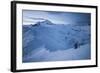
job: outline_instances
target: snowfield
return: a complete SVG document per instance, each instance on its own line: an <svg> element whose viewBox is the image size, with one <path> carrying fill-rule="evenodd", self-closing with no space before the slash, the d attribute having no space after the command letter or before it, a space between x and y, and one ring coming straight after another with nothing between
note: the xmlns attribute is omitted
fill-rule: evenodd
<svg viewBox="0 0 100 73"><path fill-rule="evenodd" d="M90 34L91 36L90 31L90 26L91 25L87 24L83 26L83 25L76 24L78 25L64 24L60 24L58 25L51 22L47 20L45 21L39 22L34 25L30 24L32 25L23 25L23 41L22 39L23 43L23 62L33 62L50 61L55 61L72 60L82 60L89 59L91 58L90 45Z"/></svg>
<svg viewBox="0 0 100 73"><path fill-rule="evenodd" d="M78 48L77 49L71 48L67 50L60 50L52 52L51 52L45 48L44 47L40 48L37 48L40 50L30 52L30 54L26 55L28 56L23 59L27 62L34 62L47 61L59 61L72 60L79 60L90 59L90 55L91 55L90 51L90 47L89 44L87 44L82 46L81 46Z"/></svg>

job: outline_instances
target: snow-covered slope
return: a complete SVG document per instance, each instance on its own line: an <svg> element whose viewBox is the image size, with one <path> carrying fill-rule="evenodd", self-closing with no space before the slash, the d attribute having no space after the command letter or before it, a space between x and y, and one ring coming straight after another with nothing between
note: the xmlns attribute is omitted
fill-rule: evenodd
<svg viewBox="0 0 100 73"><path fill-rule="evenodd" d="M64 24L55 24L47 20L45 21L36 23L35 25L23 25L23 59L24 57L23 61L26 62L27 62L26 58L30 53L31 52L35 52L33 51L38 52L42 50L42 51L44 50L41 47L41 46L45 48L46 52L44 51L45 53L48 52L54 52L52 53L59 51L63 51L67 50L66 51L71 48L75 49L73 48L75 48L75 44L76 44L77 48L84 45L89 44L90 44L90 25L84 25L86 26L78 25L72 25L68 24L70 25ZM31 55L34 56L37 58L38 57L34 55L36 54ZM35 62L35 60L37 61L39 60L34 59ZM44 59L41 59L41 61L43 60L44 62ZM41 58L43 58L42 56ZM39 48L41 49L38 49Z"/></svg>
<svg viewBox="0 0 100 73"><path fill-rule="evenodd" d="M91 55L90 57L91 52L90 54L90 48L89 44L87 44L82 46L81 46L76 49L71 48L67 50L59 50L52 52L48 50L44 47L42 46L41 48L37 48L37 50L33 51L30 52L27 56L23 58L24 60L24 62L34 62L49 61L58 61L73 60L79 60L90 59Z"/></svg>

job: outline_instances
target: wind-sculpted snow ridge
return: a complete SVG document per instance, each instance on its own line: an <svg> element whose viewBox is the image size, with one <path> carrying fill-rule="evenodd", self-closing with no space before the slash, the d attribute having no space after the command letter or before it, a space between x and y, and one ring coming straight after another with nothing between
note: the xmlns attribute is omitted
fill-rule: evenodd
<svg viewBox="0 0 100 73"><path fill-rule="evenodd" d="M42 50L42 52L43 50L41 47L41 46L43 47L43 45L46 51L44 51L44 53L51 52L49 53L53 52L52 53L59 51L63 51L66 50L66 51L71 48L76 49L81 49L78 47L88 44L89 47L90 43L90 25L80 26L76 25L64 24L59 25L61 24L55 24L47 20L44 20L46 21L36 23L35 25L23 25L23 62L27 62L31 60L30 59L29 57L27 61L26 59L28 55L29 56L31 52L35 52L33 53L38 52ZM37 61L44 61L43 55L41 58L37 56L34 54L32 54L34 61L36 60ZM33 58L30 55L31 59ZM36 59L34 58L35 56L36 58Z"/></svg>

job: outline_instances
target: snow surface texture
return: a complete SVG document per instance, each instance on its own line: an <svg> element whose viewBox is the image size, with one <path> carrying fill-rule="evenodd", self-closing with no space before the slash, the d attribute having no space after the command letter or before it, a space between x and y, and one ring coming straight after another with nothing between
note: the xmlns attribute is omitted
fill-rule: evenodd
<svg viewBox="0 0 100 73"><path fill-rule="evenodd" d="M73 60L84 60L89 59L91 58L90 39L90 25L88 24L83 25L77 24L78 25L74 24L76 25L66 24L68 25L63 24L59 25L55 24L48 20L44 20L46 21L38 22L34 25L23 25L23 61L24 63L29 62L33 62L50 61L56 61Z"/></svg>

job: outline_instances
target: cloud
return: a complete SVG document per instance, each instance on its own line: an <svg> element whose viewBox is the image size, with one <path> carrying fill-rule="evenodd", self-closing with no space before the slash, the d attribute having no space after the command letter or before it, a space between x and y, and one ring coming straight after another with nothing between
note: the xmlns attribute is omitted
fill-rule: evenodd
<svg viewBox="0 0 100 73"><path fill-rule="evenodd" d="M26 23L24 21L27 20L30 18L35 17L33 18L38 18L42 19L40 18L50 20L52 22L56 24L70 24L82 21L90 21L90 14L88 13L82 13L68 12L63 12L49 11L44 11L30 10L23 10L23 19L23 23ZM31 19L29 20L33 20L31 21L30 22L34 21L33 22L34 24L36 20L37 21L38 20ZM27 22L27 24L28 24L28 23Z"/></svg>

